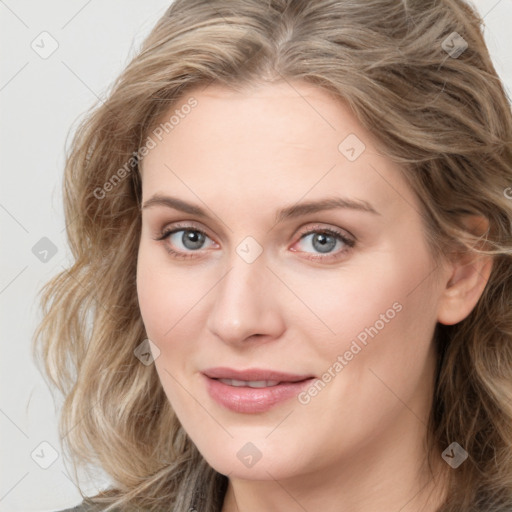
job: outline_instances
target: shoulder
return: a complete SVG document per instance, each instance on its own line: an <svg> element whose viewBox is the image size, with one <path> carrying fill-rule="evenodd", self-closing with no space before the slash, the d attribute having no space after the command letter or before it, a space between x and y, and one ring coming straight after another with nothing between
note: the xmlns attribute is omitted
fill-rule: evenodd
<svg viewBox="0 0 512 512"><path fill-rule="evenodd" d="M96 506L83 502L78 505L74 507L65 509L66 510L54 511L57 512L101 512L101 509L100 509Z"/></svg>
<svg viewBox="0 0 512 512"><path fill-rule="evenodd" d="M54 511L57 512L88 512L90 509L91 511L90 507L82 503L72 508L68 508L64 510Z"/></svg>
<svg viewBox="0 0 512 512"><path fill-rule="evenodd" d="M55 511L53 512L103 512L109 505L102 505L93 502L86 498L79 504L72 507L61 510ZM116 508L110 511L112 512L121 512L125 511L124 507L122 508Z"/></svg>

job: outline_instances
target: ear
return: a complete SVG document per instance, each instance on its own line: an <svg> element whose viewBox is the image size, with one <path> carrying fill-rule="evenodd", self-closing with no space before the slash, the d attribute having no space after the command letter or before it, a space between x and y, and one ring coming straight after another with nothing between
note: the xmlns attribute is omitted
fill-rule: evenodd
<svg viewBox="0 0 512 512"><path fill-rule="evenodd" d="M438 309L438 322L447 325L455 324L466 318L475 307L489 279L493 263L493 256L467 252L453 252L444 281L444 289L441 294ZM488 229L489 225L488 220L483 216L465 216L462 221L468 230L478 236L484 235Z"/></svg>

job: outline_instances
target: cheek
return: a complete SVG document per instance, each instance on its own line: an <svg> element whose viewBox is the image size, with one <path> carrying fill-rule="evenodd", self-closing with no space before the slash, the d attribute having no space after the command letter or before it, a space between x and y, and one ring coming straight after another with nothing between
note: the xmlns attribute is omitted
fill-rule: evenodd
<svg viewBox="0 0 512 512"><path fill-rule="evenodd" d="M182 371L177 371L177 364L180 368L187 358L181 353L185 346L180 344L177 335L184 324L186 317L177 325L178 320L186 314L183 295L184 291L181 287L176 285L165 266L157 263L151 257L150 253L140 248L137 269L137 292L140 311L148 338L158 347L159 353L154 362L158 375L168 399L174 408L181 409L179 405L183 398L180 394L180 390L173 376Z"/></svg>
<svg viewBox="0 0 512 512"><path fill-rule="evenodd" d="M172 265L155 249L140 248L137 269L137 292L140 311L148 338L157 345L162 356L156 360L157 367L165 361L168 369L186 366L188 360L187 353L195 350L196 345L190 341L200 339L200 332L206 321L204 314L208 291L212 286L212 282L205 273L191 268L187 270L176 265Z"/></svg>
<svg viewBox="0 0 512 512"><path fill-rule="evenodd" d="M165 305L162 300L159 282L156 278L156 272L152 271L148 266L144 264L144 258L139 258L137 269L137 293L139 306L144 325L149 338L153 339L156 333L160 332L163 326L163 314L165 310Z"/></svg>
<svg viewBox="0 0 512 512"><path fill-rule="evenodd" d="M351 341L358 337L363 343L366 338L371 339L366 330L376 323L379 331L388 329L405 308L410 287L404 273L411 273L403 262L384 257L366 261L361 258L356 265L348 265L344 268L334 272L319 273L315 276L302 275L294 277L294 282L289 280L300 299L288 311L292 316L293 328L300 326L307 338L322 340L317 345L317 349L322 355L335 354L348 349Z"/></svg>
<svg viewBox="0 0 512 512"><path fill-rule="evenodd" d="M335 362L338 356L346 353L353 371L368 371L368 366L384 368L391 378L407 375L405 368L420 367L425 363L436 322L436 290L429 275L433 267L426 251L418 244L414 252L399 251L397 247L383 248L378 258L373 254L371 261L358 260L357 266L347 266L335 281L327 277L315 280L315 288L307 287L304 280L302 289L316 290L303 297L305 302L310 303L332 333L324 329L321 344L316 344L316 354L325 361Z"/></svg>
<svg viewBox="0 0 512 512"><path fill-rule="evenodd" d="M180 303L178 299L180 294L179 286L171 285L172 281L164 265L155 258L154 250L148 249L141 245L139 252L137 264L137 295L142 318L149 338L158 343L166 332L171 328L175 309Z"/></svg>
<svg viewBox="0 0 512 512"><path fill-rule="evenodd" d="M142 316L147 327L157 327L161 324L168 324L173 315L173 311L183 303L183 294L187 292L187 287L183 287L181 272L172 272L172 268L169 264L168 256L164 248L149 242L145 241L143 236L139 250L137 264L137 293Z"/></svg>
<svg viewBox="0 0 512 512"><path fill-rule="evenodd" d="M344 301L347 334L342 336L343 344L338 347L338 353L347 354L349 361L343 372L346 379L339 382L358 395L363 402L370 403L384 414L384 405L391 407L395 400L392 390L406 402L428 377L433 334L436 323L436 291L429 276L432 267L426 253L418 251L413 257L395 252L391 253L385 266L386 271L375 275L369 267L367 275L372 286L355 295L352 301ZM339 330L344 329L341 320L337 324Z"/></svg>

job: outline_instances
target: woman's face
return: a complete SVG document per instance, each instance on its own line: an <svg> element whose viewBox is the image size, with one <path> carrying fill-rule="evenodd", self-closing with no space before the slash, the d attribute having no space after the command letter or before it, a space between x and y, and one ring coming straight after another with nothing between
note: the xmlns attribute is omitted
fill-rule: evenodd
<svg viewBox="0 0 512 512"><path fill-rule="evenodd" d="M174 121L151 135L155 146L143 160L143 221L137 271L138 299L148 337L157 348L155 363L163 388L184 429L212 467L233 478L267 480L311 473L334 467L349 468L377 463L386 453L388 465L421 452L416 441L427 420L434 367L433 333L437 321L442 285L425 240L418 201L402 179L395 164L377 152L375 141L346 106L312 85L300 83L265 85L241 95L216 85L191 92L164 117L164 124L174 114Z"/></svg>

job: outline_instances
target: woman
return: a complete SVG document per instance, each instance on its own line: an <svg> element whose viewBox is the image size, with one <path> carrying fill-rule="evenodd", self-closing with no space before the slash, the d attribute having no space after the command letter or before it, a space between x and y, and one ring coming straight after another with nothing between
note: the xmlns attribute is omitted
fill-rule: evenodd
<svg viewBox="0 0 512 512"><path fill-rule="evenodd" d="M425 1L177 0L172 4L116 83L108 100L89 115L75 135L65 174L65 201L68 235L76 262L46 285L42 301L45 317L34 338L49 377L66 396L61 419L62 435L76 465L100 465L112 479L111 487L73 510L109 510L250 512L265 510L503 512L512 508L512 383L511 252L512 116L508 101L485 46L477 14L462 0Z"/></svg>

